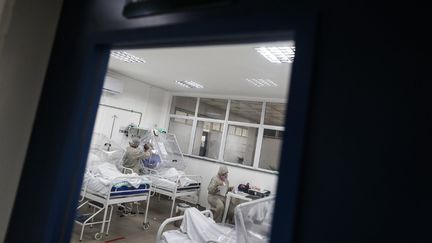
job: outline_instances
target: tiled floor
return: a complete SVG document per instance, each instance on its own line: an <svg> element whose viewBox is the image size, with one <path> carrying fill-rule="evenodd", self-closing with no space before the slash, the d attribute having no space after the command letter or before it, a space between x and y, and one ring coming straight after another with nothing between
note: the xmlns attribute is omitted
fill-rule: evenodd
<svg viewBox="0 0 432 243"><path fill-rule="evenodd" d="M95 240L94 237L95 233L99 232L101 225L96 225L91 229L88 225L85 229L82 242L97 243L105 242L120 243L154 243L156 238L156 234L160 225L165 219L169 217L171 201L164 197L161 197L159 201L157 197L152 197L150 203L148 217L148 222L150 222L150 226L148 230L145 230L141 227L144 220L144 214L137 214L133 216L120 217L119 212L114 208L111 225L108 236L104 236L101 240ZM75 243L80 242L79 238L81 230L81 226L75 223L71 242ZM176 227L170 224L166 229L173 229Z"/></svg>

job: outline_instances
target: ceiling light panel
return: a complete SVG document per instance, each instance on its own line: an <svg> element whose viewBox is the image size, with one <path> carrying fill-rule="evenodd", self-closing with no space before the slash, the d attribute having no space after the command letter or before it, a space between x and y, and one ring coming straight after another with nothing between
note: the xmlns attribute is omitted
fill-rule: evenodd
<svg viewBox="0 0 432 243"><path fill-rule="evenodd" d="M115 58L124 62L131 63L145 63L145 60L141 58L124 51L111 51L111 53L110 55Z"/></svg>
<svg viewBox="0 0 432 243"><path fill-rule="evenodd" d="M269 61L272 63L292 63L294 59L295 53L295 46L291 47L285 46L287 47L263 47L255 48L256 51L263 56Z"/></svg>
<svg viewBox="0 0 432 243"><path fill-rule="evenodd" d="M204 86L196 82L192 81L183 81L177 80L175 81L177 85L187 88L195 88L200 89L204 88Z"/></svg>
<svg viewBox="0 0 432 243"><path fill-rule="evenodd" d="M276 87L279 85L269 79L261 79L247 78L246 81L248 81L248 82L256 87Z"/></svg>

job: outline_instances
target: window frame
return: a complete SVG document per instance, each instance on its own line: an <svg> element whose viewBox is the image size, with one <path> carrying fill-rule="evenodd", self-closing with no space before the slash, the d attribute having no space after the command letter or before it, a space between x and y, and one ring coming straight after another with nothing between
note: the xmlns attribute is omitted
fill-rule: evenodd
<svg viewBox="0 0 432 243"><path fill-rule="evenodd" d="M110 48L154 48L166 46L184 46L285 40L294 38L296 42L296 56L291 77L290 92L285 127L290 136L285 135L282 159L290 162L281 164L276 200L274 221L272 229L271 242L294 242L297 224L302 211L299 207L302 173L302 165L307 151L306 136L308 130L312 83L314 79L314 62L316 58L315 48L317 40L318 12L314 5L306 7L288 3L284 4L263 6L261 2L245 2L213 8L189 9L134 19L123 18L120 9L125 5L122 1L64 1L62 10L41 95L21 176L5 238L7 242L43 242L51 240L59 242L69 241L85 168L92 130L108 62ZM40 184L47 184L57 185L47 192L34 193L34 182L36 178ZM60 116L54 111L61 107L71 111ZM56 145L58 149L44 150L47 143ZM22 234L22 228L30 229L31 234ZM45 174L58 176L42 176L34 171L41 171ZM62 131L62 133L52 133L53 127ZM28 204L30 199L35 206L29 209ZM99 21L94 21L93 16L97 16ZM22 220L27 218L35 219L30 221ZM248 15L242 15L246 10Z"/></svg>
<svg viewBox="0 0 432 243"><path fill-rule="evenodd" d="M266 107L267 103L283 103L287 106L287 101L283 99L264 99L244 97L234 97L228 98L219 96L187 94L179 93L171 93L170 100L172 101L175 96L179 96L197 98L194 116L186 116L171 114L172 104L173 103L169 102L170 106L168 110L166 127L169 127L170 118L178 118L192 120L192 130L189 139L189 143L187 151L183 151L183 155L190 157L223 164L227 164L257 171L275 174L279 174L279 171L263 169L259 167L263 139L264 137L264 130L269 129L279 131L285 131L285 126L267 125L264 124ZM257 128L257 137L254 154L254 158L251 166L224 160L224 155L229 125ZM195 155L192 153L198 121L218 123L223 125L222 136L220 143L218 159L209 158L209 157ZM262 107L260 121L259 123L253 123L233 121L228 121L232 100L253 101L258 102L262 102ZM219 119L199 117L198 114L201 98L206 99L210 98L227 100L227 105L225 119Z"/></svg>

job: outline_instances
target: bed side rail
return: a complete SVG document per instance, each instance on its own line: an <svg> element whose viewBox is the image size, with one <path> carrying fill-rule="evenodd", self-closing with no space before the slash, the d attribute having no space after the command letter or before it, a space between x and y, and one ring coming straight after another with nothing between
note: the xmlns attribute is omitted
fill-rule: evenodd
<svg viewBox="0 0 432 243"><path fill-rule="evenodd" d="M158 230L156 237L156 243L160 243L161 241L162 233L164 232L164 228L170 223L181 220L183 220L184 216L183 214L182 216L178 216L169 218L164 221L163 221ZM207 216L211 218L213 218L213 213L209 210L204 210L199 212L203 213L202 214Z"/></svg>
<svg viewBox="0 0 432 243"><path fill-rule="evenodd" d="M142 164L141 162L141 166L143 170L145 173L146 174L155 175L159 176L159 172L157 170L148 168L142 165Z"/></svg>
<svg viewBox="0 0 432 243"><path fill-rule="evenodd" d="M198 175L194 175L190 174L191 175L185 174L187 175L183 175L179 176L176 182L177 182L182 178L186 178L193 179L200 183L202 182L202 176Z"/></svg>
<svg viewBox="0 0 432 243"><path fill-rule="evenodd" d="M121 165L119 165L120 169L120 172L124 174L130 174L134 173L133 169L125 167Z"/></svg>
<svg viewBox="0 0 432 243"><path fill-rule="evenodd" d="M187 178L192 179L196 181L200 184L200 188L201 186L202 180L202 176L196 175L182 175L178 177L175 183L177 184L175 185L180 185L180 182L181 178ZM184 186L183 188L193 187L189 185L190 186ZM197 185L193 185L194 188Z"/></svg>

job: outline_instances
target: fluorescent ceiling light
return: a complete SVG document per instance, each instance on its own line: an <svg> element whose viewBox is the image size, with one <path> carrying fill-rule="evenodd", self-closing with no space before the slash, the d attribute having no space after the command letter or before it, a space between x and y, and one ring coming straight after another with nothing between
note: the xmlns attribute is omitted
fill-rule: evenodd
<svg viewBox="0 0 432 243"><path fill-rule="evenodd" d="M285 46L287 47L263 47L255 48L255 50L263 56L269 61L272 63L292 63L294 59L295 53L295 46L291 47Z"/></svg>
<svg viewBox="0 0 432 243"><path fill-rule="evenodd" d="M193 81L181 81L177 80L175 81L177 85L187 88L196 88L200 89L205 87L204 86L200 84Z"/></svg>
<svg viewBox="0 0 432 243"><path fill-rule="evenodd" d="M272 87L276 87L279 85L269 79L261 79L247 78L246 81L247 81L256 87L265 87L263 86Z"/></svg>
<svg viewBox="0 0 432 243"><path fill-rule="evenodd" d="M127 52L123 51L111 51L111 56L115 58L124 62L131 63L145 63L145 60L139 57L133 55Z"/></svg>

